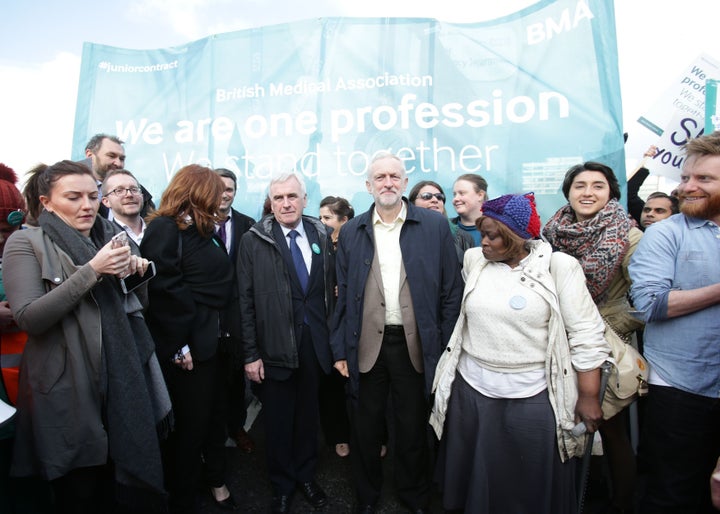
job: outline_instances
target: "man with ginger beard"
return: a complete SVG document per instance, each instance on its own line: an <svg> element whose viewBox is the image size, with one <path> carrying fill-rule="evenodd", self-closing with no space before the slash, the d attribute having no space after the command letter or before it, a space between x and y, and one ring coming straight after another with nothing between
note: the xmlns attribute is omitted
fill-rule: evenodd
<svg viewBox="0 0 720 514"><path fill-rule="evenodd" d="M720 453L720 400L720 356L718 339L720 335L720 153L720 131L688 141L684 148L686 154L678 190L681 213L648 227L632 259L629 270L632 281L631 294L636 308L642 312L646 321L644 353L650 365L650 391L646 401L645 429L640 447L640 459L648 473L647 489L641 503L643 513L712 512L708 478Z"/></svg>

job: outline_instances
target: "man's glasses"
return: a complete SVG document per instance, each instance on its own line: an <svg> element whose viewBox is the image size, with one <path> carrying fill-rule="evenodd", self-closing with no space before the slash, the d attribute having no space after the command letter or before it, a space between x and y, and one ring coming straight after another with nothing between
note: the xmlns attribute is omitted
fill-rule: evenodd
<svg viewBox="0 0 720 514"><path fill-rule="evenodd" d="M439 201L443 203L445 202L445 195L442 193L435 193L425 192L419 194L418 197L423 200L426 201L430 200L434 197L435 198Z"/></svg>
<svg viewBox="0 0 720 514"><path fill-rule="evenodd" d="M140 194L141 190L137 187L124 188L120 187L110 191L108 194L114 195L119 197L124 196L128 193L134 196Z"/></svg>

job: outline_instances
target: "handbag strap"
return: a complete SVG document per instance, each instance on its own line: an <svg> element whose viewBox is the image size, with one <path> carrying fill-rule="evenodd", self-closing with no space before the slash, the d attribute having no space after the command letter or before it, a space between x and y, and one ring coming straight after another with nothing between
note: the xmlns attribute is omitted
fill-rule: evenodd
<svg viewBox="0 0 720 514"><path fill-rule="evenodd" d="M606 318L602 313L600 314L607 328L613 332L616 336L626 344L629 344L631 340L631 336L630 334L624 335L619 334L612 324Z"/></svg>

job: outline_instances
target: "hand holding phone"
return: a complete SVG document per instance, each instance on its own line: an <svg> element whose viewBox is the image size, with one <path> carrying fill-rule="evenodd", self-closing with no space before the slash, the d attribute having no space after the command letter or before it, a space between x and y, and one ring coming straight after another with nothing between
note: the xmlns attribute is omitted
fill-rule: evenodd
<svg viewBox="0 0 720 514"><path fill-rule="evenodd" d="M114 249L119 248L125 246L129 246L129 243L127 233L123 230L112 237L111 241L112 243L111 248Z"/></svg>
<svg viewBox="0 0 720 514"><path fill-rule="evenodd" d="M126 295L141 285L153 278L156 274L156 268L153 261L149 261L148 268L142 276L138 273L136 273L120 279L121 288Z"/></svg>
<svg viewBox="0 0 720 514"><path fill-rule="evenodd" d="M123 231L112 237L96 254L89 262L90 266L94 269L98 277L103 274L110 275L114 275L120 277L127 273L129 263L131 254L127 237L127 233Z"/></svg>

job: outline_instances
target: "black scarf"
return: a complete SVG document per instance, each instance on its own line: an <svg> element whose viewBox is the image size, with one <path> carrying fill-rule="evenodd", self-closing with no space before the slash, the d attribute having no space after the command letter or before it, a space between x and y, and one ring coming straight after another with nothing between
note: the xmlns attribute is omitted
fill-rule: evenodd
<svg viewBox="0 0 720 514"><path fill-rule="evenodd" d="M166 430L171 422L171 414L162 398L168 396L164 383L158 384L153 371L158 366L154 351L154 343L142 317L127 314L118 281L115 277L105 275L90 292L98 306L101 317L102 339L102 360L100 393L104 400L105 423L109 444L109 456L114 465L116 482L121 486L144 489L151 493L164 494L163 477L158 431ZM113 235L112 224L97 216L88 239L52 213L43 211L38 218L39 225L58 247L70 256L77 266L86 265Z"/></svg>

